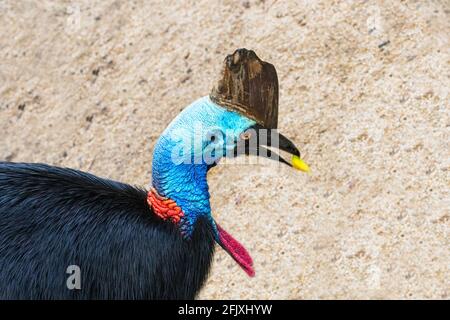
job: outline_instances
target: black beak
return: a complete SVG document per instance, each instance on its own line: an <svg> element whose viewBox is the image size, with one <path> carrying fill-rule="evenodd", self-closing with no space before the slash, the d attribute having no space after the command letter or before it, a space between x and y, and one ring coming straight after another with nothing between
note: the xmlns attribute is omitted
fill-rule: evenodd
<svg viewBox="0 0 450 320"><path fill-rule="evenodd" d="M294 143L275 129L267 129L258 124L245 131L244 133L238 142L235 149L235 156L243 154L248 155L253 155L267 158L269 159L278 161L292 167L292 164L270 149L265 147L275 148L288 153L299 158L300 158L300 152Z"/></svg>

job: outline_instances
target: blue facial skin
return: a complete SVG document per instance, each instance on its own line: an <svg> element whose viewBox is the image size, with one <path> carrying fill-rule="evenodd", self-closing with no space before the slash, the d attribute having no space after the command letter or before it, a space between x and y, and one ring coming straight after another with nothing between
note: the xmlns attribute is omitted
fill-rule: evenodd
<svg viewBox="0 0 450 320"><path fill-rule="evenodd" d="M199 216L204 215L211 219L210 195L208 190L207 177L208 165L226 155L227 150L233 151L240 134L255 124L255 121L237 113L228 110L215 104L206 96L194 102L186 108L170 123L157 142L154 150L152 168L152 184L159 194L172 199L181 207L185 215L184 219L188 234L192 231L192 227Z"/></svg>

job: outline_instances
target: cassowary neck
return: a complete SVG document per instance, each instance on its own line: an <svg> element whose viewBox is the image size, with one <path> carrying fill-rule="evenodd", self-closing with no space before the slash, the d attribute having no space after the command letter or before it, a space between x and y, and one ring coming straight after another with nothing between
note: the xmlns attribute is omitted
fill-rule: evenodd
<svg viewBox="0 0 450 320"><path fill-rule="evenodd" d="M174 142L162 135L155 147L153 159L152 176L152 182L153 186L160 195L174 200L183 211L188 222L188 225L193 226L199 216L205 216L210 217L211 211L209 198L210 198L207 181L207 172L208 168L206 164L184 163L175 163L172 157L172 151L174 147Z"/></svg>
<svg viewBox="0 0 450 320"><path fill-rule="evenodd" d="M185 239L192 239L194 227L200 217L209 223L216 242L230 254L233 258L250 276L254 275L253 263L251 257L243 246L217 224L211 215L210 198L207 181L207 170L224 155L223 150L228 147L226 141L220 141L220 134L217 138L217 151L212 158L207 156L212 154L208 148L213 141L206 133L218 130L225 133L225 139L231 137L231 148L240 134L256 122L236 113L229 111L211 102L210 97L203 97L184 109L169 125L159 139L154 148L152 174L152 183L153 187L148 194L147 201L152 208L155 215L164 220L168 220L177 225L181 233ZM197 130L198 126L207 130Z"/></svg>

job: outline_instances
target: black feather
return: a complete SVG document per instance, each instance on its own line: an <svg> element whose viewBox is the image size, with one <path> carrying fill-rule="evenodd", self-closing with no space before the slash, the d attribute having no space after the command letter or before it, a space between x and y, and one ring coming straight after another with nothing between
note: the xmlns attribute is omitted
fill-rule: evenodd
<svg viewBox="0 0 450 320"><path fill-rule="evenodd" d="M161 220L153 214L146 201L146 191L126 184L100 178L80 171L39 164L11 163L0 162L0 299L193 299L203 284L209 271L214 248L214 240L208 219L200 218L196 224L192 239L186 242L173 224ZM69 276L66 272L68 265L78 265L81 270L81 289L69 290L65 282Z"/></svg>

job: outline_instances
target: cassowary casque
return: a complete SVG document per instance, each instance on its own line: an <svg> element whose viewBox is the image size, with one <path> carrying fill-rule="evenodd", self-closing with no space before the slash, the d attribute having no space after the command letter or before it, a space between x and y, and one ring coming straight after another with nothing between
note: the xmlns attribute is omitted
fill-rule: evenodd
<svg viewBox="0 0 450 320"><path fill-rule="evenodd" d="M186 108L170 123L155 145L152 166L152 186L149 191L75 170L40 164L0 162L0 299L193 299L204 283L210 268L215 242L225 249L250 276L254 275L252 259L243 246L219 226L212 216L207 181L207 172L216 165L221 158L248 154L274 159L304 171L308 169L295 145L276 131L278 116L278 83L275 67L259 59L253 51L240 49L225 58L221 77L209 95L196 101ZM291 164L267 147L274 147L293 155ZM78 278L70 279L70 270L78 271Z"/></svg>

